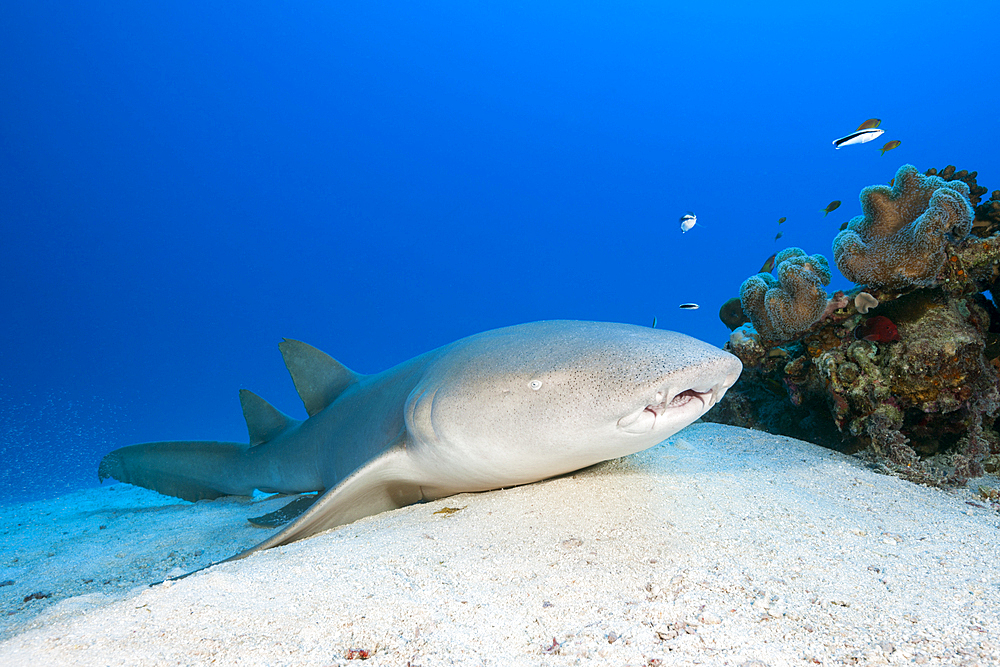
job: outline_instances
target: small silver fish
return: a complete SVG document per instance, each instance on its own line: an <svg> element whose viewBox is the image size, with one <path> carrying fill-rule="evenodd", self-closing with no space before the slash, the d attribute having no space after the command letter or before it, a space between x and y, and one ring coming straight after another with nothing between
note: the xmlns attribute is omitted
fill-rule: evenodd
<svg viewBox="0 0 1000 667"><path fill-rule="evenodd" d="M680 218L680 226L682 233L685 233L694 227L697 223L697 216L692 212L689 211Z"/></svg>
<svg viewBox="0 0 1000 667"><path fill-rule="evenodd" d="M695 303L684 303L679 306L680 309L691 310L695 310L699 308L699 305Z"/></svg>
<svg viewBox="0 0 1000 667"><path fill-rule="evenodd" d="M884 130L875 128L866 128L854 132L850 134L835 140L832 142L836 149L847 145L865 143L873 140L884 133Z"/></svg>

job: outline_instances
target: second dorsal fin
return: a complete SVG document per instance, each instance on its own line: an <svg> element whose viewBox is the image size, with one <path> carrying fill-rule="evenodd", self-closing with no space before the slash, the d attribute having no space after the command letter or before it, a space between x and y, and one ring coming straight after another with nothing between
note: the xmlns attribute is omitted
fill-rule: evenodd
<svg viewBox="0 0 1000 667"><path fill-rule="evenodd" d="M248 427L250 445L255 446L271 440L284 431L301 423L279 411L261 397L246 389L241 389L239 393L244 416Z"/></svg>
<svg viewBox="0 0 1000 667"><path fill-rule="evenodd" d="M312 416L329 405L349 386L359 379L359 375L350 370L325 353L312 346L297 340L284 339L279 345L287 368L291 376L296 389L309 415Z"/></svg>

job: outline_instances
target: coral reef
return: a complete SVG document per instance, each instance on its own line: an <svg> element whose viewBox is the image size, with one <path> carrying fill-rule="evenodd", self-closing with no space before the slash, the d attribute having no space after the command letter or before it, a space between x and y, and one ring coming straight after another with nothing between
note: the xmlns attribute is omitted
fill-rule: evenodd
<svg viewBox="0 0 1000 667"><path fill-rule="evenodd" d="M994 190L991 194L991 198L983 202L982 198L989 190L985 187L978 185L977 180L978 173L974 171L960 170L956 171L956 166L949 165L939 172L933 168L927 170L924 175L931 176L935 175L946 181L960 180L970 187L969 198L971 204L975 209L975 215L973 223L973 233L981 237L988 237L1000 229L1000 190Z"/></svg>
<svg viewBox="0 0 1000 667"><path fill-rule="evenodd" d="M907 165L899 170L892 193L886 187L865 188L861 195L865 216L853 219L848 232L859 236L867 249L852 256L870 269L858 287L829 299L823 313L807 324L804 316L780 338L772 333L773 323L761 314L760 299L742 304L753 321L733 330L727 347L744 363L744 373L723 402L704 419L760 429L803 439L872 460L876 466L922 483L959 485L1000 461L1000 390L1000 313L993 303L1000 294L1000 231L986 237L967 235L972 207L963 173L945 170L954 180L922 175ZM924 268L897 272L874 251L898 253L906 242L920 249L910 253ZM753 290L781 288L757 274L748 280ZM786 261L804 262L803 251L792 248ZM1000 217L1000 193L995 193L993 201ZM810 303L810 318L820 310L818 303ZM872 271L881 279L870 280ZM994 294L993 302L983 292Z"/></svg>
<svg viewBox="0 0 1000 667"><path fill-rule="evenodd" d="M821 255L807 255L800 248L787 248L775 256L776 279L769 273L760 273L747 279L740 288L740 301L744 312L761 335L774 340L786 340L807 329L823 315L829 299L823 288L830 283L831 276L827 260Z"/></svg>
<svg viewBox="0 0 1000 667"><path fill-rule="evenodd" d="M865 187L860 194L863 215L850 220L846 229L839 233L833 243L835 264L849 281L888 288L928 285L934 283L947 258L947 247L964 239L971 230L974 213L970 202L968 185L960 180L947 181L937 176L923 176L912 165L905 165L897 171L892 189L881 185Z"/></svg>
<svg viewBox="0 0 1000 667"><path fill-rule="evenodd" d="M991 199L984 202L975 208L975 217L973 223L973 232L980 237L988 237L1000 230L1000 190L994 190L991 194Z"/></svg>
<svg viewBox="0 0 1000 667"><path fill-rule="evenodd" d="M988 191L986 187L979 186L977 182L978 171L969 172L966 170L957 170L954 165L949 165L939 172L935 168L928 169L924 174L928 176L937 176L947 182L954 181L963 181L969 188L969 199L972 206L974 207L979 205L982 196Z"/></svg>

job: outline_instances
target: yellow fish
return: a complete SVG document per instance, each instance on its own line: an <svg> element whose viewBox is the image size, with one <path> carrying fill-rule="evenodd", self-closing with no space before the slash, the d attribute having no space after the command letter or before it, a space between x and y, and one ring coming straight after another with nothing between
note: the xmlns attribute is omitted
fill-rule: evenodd
<svg viewBox="0 0 1000 667"><path fill-rule="evenodd" d="M863 122L857 129L858 130L872 129L877 128L880 124L881 120L876 118L872 118Z"/></svg>
<svg viewBox="0 0 1000 667"><path fill-rule="evenodd" d="M883 156L886 151L891 150L899 146L902 143L898 140L894 140L889 142L888 142L881 148L881 153Z"/></svg>
<svg viewBox="0 0 1000 667"><path fill-rule="evenodd" d="M444 507L434 512L433 514L442 514L448 516L457 513L468 506L464 506L462 507Z"/></svg>
<svg viewBox="0 0 1000 667"><path fill-rule="evenodd" d="M776 253L770 256L766 261L758 273L769 273L773 270L776 257Z"/></svg>
<svg viewBox="0 0 1000 667"><path fill-rule="evenodd" d="M781 217L780 219L779 217L778 223L779 225L786 221L787 218L785 217Z"/></svg>
<svg viewBox="0 0 1000 667"><path fill-rule="evenodd" d="M837 209L841 204L841 200L835 200L828 204L826 208L821 210L824 212L824 217L831 212Z"/></svg>

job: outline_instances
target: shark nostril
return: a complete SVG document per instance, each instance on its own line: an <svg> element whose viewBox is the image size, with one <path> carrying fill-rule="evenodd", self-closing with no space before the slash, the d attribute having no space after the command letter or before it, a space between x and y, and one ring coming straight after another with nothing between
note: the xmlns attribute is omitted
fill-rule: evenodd
<svg viewBox="0 0 1000 667"><path fill-rule="evenodd" d="M664 398L664 393L661 391L657 391L654 397L654 402L656 403L660 403L662 402Z"/></svg>

